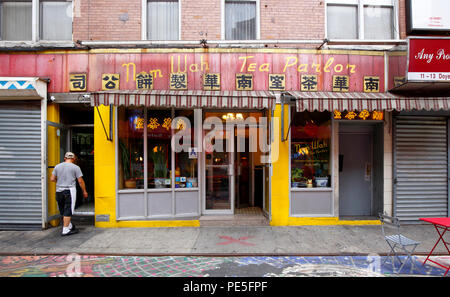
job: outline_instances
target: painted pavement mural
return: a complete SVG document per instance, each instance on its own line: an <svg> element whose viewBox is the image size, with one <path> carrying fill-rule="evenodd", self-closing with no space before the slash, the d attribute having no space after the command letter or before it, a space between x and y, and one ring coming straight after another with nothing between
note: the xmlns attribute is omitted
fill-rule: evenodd
<svg viewBox="0 0 450 297"><path fill-rule="evenodd" d="M70 254L68 255L25 256L0 256L0 277L62 277L66 276L99 277L228 277L299 277L303 276L362 277L395 276L399 275L434 276L442 276L444 270L438 266L422 265L425 257L418 256L414 257L414 268L408 262L399 274L396 274L400 264L397 260L393 263L391 257L386 259L382 256L286 256L266 257L262 256L240 257L211 257L189 256L164 256L160 257L144 256L101 256ZM450 257L434 257L436 261L450 262ZM405 257L400 257L404 261Z"/></svg>

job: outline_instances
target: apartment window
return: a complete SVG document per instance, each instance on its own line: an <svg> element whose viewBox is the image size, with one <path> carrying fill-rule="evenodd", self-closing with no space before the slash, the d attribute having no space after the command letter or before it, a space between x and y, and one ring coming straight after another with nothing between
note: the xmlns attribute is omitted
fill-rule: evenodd
<svg viewBox="0 0 450 297"><path fill-rule="evenodd" d="M32 0L28 1L0 1L0 24L1 36L0 36L2 40L20 41L32 40Z"/></svg>
<svg viewBox="0 0 450 297"><path fill-rule="evenodd" d="M229 1L225 0L225 40L253 40L257 39L257 35L258 19L257 15L258 10L257 7L258 1L243 1L237 0Z"/></svg>
<svg viewBox="0 0 450 297"><path fill-rule="evenodd" d="M329 0L326 7L327 23L327 37L330 39L356 39L379 40L394 39L397 34L396 26L395 11L396 11L395 0Z"/></svg>
<svg viewBox="0 0 450 297"><path fill-rule="evenodd" d="M46 40L72 40L72 1L40 1L40 35L41 39Z"/></svg>
<svg viewBox="0 0 450 297"><path fill-rule="evenodd" d="M0 36L2 40L13 41L27 41L31 40L36 41L40 39L45 40L52 40L57 41L68 40L72 40L72 1L59 1L47 0L43 1L35 0L8 0L6 1L0 0ZM37 26L33 27L33 17L37 20Z"/></svg>
<svg viewBox="0 0 450 297"><path fill-rule="evenodd" d="M166 1L162 0L149 0L147 3L147 40L179 40L179 5L178 1L170 0Z"/></svg>

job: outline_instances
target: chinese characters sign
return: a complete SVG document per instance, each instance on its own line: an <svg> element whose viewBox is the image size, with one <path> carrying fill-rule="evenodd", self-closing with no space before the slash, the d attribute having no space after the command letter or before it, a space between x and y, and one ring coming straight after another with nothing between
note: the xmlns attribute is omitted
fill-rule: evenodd
<svg viewBox="0 0 450 297"><path fill-rule="evenodd" d="M158 90L253 91L354 92L378 92L385 92L385 60L382 52L368 51L330 50L274 49L223 49L219 48L209 51L204 51L197 49L114 49L97 52L92 50L61 52L11 54L7 53L0 54L0 61L6 66L0 68L0 76L16 76L24 69L29 69L27 76L48 77L52 82L49 86L49 92L85 92L131 90ZM404 72L399 71L395 76L403 76ZM393 76L389 76L389 82L393 85ZM397 69L394 65L388 69Z"/></svg>
<svg viewBox="0 0 450 297"><path fill-rule="evenodd" d="M373 110L375 111L370 112L366 110L358 111L340 111L336 110L333 112L333 116L335 120L380 120L380 121L384 119L384 115L383 111Z"/></svg>
<svg viewBox="0 0 450 297"><path fill-rule="evenodd" d="M83 73L81 74L70 74L69 77L69 89L71 92L80 91L86 91L87 89L87 74Z"/></svg>
<svg viewBox="0 0 450 297"><path fill-rule="evenodd" d="M103 91L114 90L118 90L119 88L119 81L120 75L118 74L103 74L102 77L102 89Z"/></svg>

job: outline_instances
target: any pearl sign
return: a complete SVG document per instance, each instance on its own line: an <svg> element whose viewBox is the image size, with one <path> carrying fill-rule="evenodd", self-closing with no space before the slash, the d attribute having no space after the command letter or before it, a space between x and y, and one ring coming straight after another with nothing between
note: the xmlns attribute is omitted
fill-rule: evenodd
<svg viewBox="0 0 450 297"><path fill-rule="evenodd" d="M450 38L409 38L409 63L407 77L409 81L431 81L450 82Z"/></svg>

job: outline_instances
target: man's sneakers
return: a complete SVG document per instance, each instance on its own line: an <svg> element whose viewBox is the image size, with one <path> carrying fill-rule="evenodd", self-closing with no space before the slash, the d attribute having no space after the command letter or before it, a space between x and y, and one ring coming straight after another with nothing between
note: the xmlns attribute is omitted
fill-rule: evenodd
<svg viewBox="0 0 450 297"><path fill-rule="evenodd" d="M62 232L61 236L67 236L78 233L80 231L74 226L76 225L72 224L72 228L67 232L65 234L63 230L63 234Z"/></svg>

